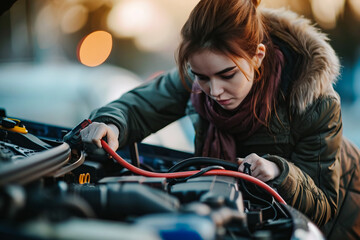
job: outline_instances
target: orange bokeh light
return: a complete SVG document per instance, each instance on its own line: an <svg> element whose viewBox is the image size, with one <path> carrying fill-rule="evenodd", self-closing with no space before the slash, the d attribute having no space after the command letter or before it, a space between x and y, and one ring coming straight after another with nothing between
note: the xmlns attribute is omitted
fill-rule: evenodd
<svg viewBox="0 0 360 240"><path fill-rule="evenodd" d="M79 61L83 64L90 67L94 67L99 65L103 63L107 59L111 52L112 48L112 38L111 34L105 31L96 31L91 33L85 37L79 42L77 50L77 56Z"/></svg>

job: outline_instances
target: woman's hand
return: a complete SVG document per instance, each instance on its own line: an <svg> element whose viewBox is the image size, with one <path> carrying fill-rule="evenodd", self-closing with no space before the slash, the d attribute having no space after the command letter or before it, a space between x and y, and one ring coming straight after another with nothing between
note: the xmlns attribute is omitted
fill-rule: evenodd
<svg viewBox="0 0 360 240"><path fill-rule="evenodd" d="M91 142L95 144L100 148L102 148L101 141L100 141L103 137L107 137L107 142L109 146L112 150L116 151L119 146L118 138L119 134L119 129L113 124L108 124L96 122L94 122L82 130L80 132L81 137L83 142Z"/></svg>
<svg viewBox="0 0 360 240"><path fill-rule="evenodd" d="M264 182L270 181L270 180L274 179L280 175L280 170L278 166L274 163L261 157L254 153L253 153L243 158L238 158L238 160L239 166L238 171L243 172L244 170L244 164L246 163L250 164L251 176L255 177Z"/></svg>

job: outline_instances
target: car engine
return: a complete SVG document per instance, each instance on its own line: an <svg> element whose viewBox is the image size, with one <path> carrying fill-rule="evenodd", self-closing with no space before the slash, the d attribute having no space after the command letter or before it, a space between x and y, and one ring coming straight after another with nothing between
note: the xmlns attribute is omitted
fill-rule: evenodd
<svg viewBox="0 0 360 240"><path fill-rule="evenodd" d="M217 159L194 157L188 153L140 143L119 149L116 153L128 163L145 172L160 173L159 177L150 177L135 173L120 164L103 149L81 142L77 134L86 122L74 129L3 117L0 130L0 239L324 239L319 229L304 215L284 202L280 202L264 188L244 178L215 174L219 172L237 172L237 165ZM179 173L190 173L185 177L172 177Z"/></svg>

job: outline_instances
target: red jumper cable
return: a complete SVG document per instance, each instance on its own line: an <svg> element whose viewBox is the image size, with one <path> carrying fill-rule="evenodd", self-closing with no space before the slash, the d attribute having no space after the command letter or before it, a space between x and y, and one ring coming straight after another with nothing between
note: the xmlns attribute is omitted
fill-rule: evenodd
<svg viewBox="0 0 360 240"><path fill-rule="evenodd" d="M103 139L101 142L103 149L115 159L119 163L124 167L136 174L141 175L147 177L172 178L183 178L188 177L199 172L200 171L189 171L169 173L157 173L144 170L136 167L129 163L121 157L114 151L113 151ZM213 175L228 176L238 178L248 181L257 185L265 190L275 198L278 202L286 205L286 203L282 197L273 189L268 185L260 180L249 175L240 172L227 170L211 170L204 173L203 176L209 176Z"/></svg>

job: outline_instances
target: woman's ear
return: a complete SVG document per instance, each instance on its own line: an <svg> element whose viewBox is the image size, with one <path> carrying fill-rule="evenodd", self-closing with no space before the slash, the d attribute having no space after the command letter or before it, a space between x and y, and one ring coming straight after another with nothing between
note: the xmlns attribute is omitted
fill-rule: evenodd
<svg viewBox="0 0 360 240"><path fill-rule="evenodd" d="M261 66L262 62L265 57L266 53L266 48L264 44L260 43L257 48L255 56L253 58L255 64L258 69Z"/></svg>

